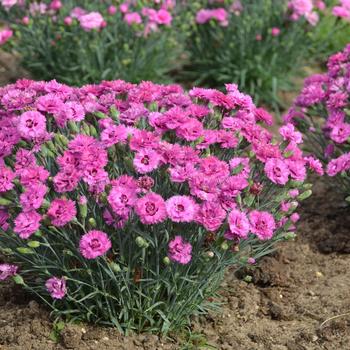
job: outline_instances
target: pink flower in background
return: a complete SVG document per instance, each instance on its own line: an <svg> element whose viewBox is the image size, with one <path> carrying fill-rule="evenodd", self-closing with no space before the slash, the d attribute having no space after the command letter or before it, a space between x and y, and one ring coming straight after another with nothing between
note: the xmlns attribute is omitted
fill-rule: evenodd
<svg viewBox="0 0 350 350"><path fill-rule="evenodd" d="M123 13L127 13L129 9L129 7L127 3L122 3L124 4L121 4L119 8L122 14Z"/></svg>
<svg viewBox="0 0 350 350"><path fill-rule="evenodd" d="M39 112L33 111L29 111L24 113L19 117L18 130L19 134L25 139L30 140L36 139L42 137L46 134L46 119L44 115Z"/></svg>
<svg viewBox="0 0 350 350"><path fill-rule="evenodd" d="M279 28L275 27L274 26L271 30L271 35L275 37L279 36L281 32L281 30Z"/></svg>
<svg viewBox="0 0 350 350"><path fill-rule="evenodd" d="M16 5L19 1L20 0L1 0L0 2L3 7L7 10L8 10L12 7Z"/></svg>
<svg viewBox="0 0 350 350"><path fill-rule="evenodd" d="M0 264L0 281L3 281L7 279L12 276L16 275L18 268L18 266L9 264Z"/></svg>
<svg viewBox="0 0 350 350"><path fill-rule="evenodd" d="M166 207L164 199L159 195L155 193L151 192L142 197L138 199L135 205L135 211L139 217L141 222L147 225L156 224L161 222L165 220L167 216Z"/></svg>
<svg viewBox="0 0 350 350"><path fill-rule="evenodd" d="M172 21L172 17L170 13L167 10L163 9L159 9L161 10L157 11L155 18L155 20L157 24L166 25L170 25Z"/></svg>
<svg viewBox="0 0 350 350"><path fill-rule="evenodd" d="M274 233L275 228L276 230L276 225L274 217L268 212L264 211L260 211L254 210L249 214L250 228L251 232L257 235L257 236L260 240L264 240L271 239Z"/></svg>
<svg viewBox="0 0 350 350"><path fill-rule="evenodd" d="M177 222L190 222L194 220L196 213L197 209L197 205L191 197L187 196L173 196L166 201L166 208L168 216L172 221Z"/></svg>
<svg viewBox="0 0 350 350"><path fill-rule="evenodd" d="M228 12L223 8L219 8L215 9L202 9L197 13L196 18L196 22L199 24L203 24L213 19L217 20L221 25L226 26L228 23Z"/></svg>
<svg viewBox="0 0 350 350"><path fill-rule="evenodd" d="M310 13L313 9L313 4L312 0L290 0L288 5L290 9L299 16L303 16L306 14Z"/></svg>
<svg viewBox="0 0 350 350"><path fill-rule="evenodd" d="M188 264L191 260L192 247L190 243L185 242L181 236L176 236L174 239L169 242L168 249L168 253L169 259L173 261L183 265Z"/></svg>
<svg viewBox="0 0 350 350"><path fill-rule="evenodd" d="M117 13L117 9L114 5L110 5L108 8L108 14L113 15Z"/></svg>
<svg viewBox="0 0 350 350"><path fill-rule="evenodd" d="M0 30L0 46L6 43L13 35L13 31L9 28L5 28L5 29Z"/></svg>
<svg viewBox="0 0 350 350"><path fill-rule="evenodd" d="M74 7L70 13L70 16L73 18L79 19L82 16L88 13L84 9L80 7L75 7L75 9Z"/></svg>
<svg viewBox="0 0 350 350"><path fill-rule="evenodd" d="M77 211L76 210L75 202L69 199L68 199L62 198L64 199L55 199L52 201L47 213L53 225L59 227L63 226L70 222L76 215Z"/></svg>
<svg viewBox="0 0 350 350"><path fill-rule="evenodd" d="M79 249L83 257L87 259L94 259L105 254L112 246L111 242L107 234L104 232L96 230L92 230L82 236L81 241L80 239Z"/></svg>
<svg viewBox="0 0 350 350"><path fill-rule="evenodd" d="M137 24L141 24L142 23L142 19L138 12L132 12L130 13L126 13L124 17L124 21L129 25Z"/></svg>
<svg viewBox="0 0 350 350"><path fill-rule="evenodd" d="M91 13L84 14L78 17L78 19L82 28L86 31L90 31L94 29L99 29L103 27L105 22L103 17L102 16L99 12L89 12Z"/></svg>
<svg viewBox="0 0 350 350"><path fill-rule="evenodd" d="M18 215L14 221L15 226L14 227L14 232L18 234L20 238L25 239L27 239L38 230L40 226L40 222L42 218L41 215L36 212L37 211L31 210L33 211L23 212Z"/></svg>
<svg viewBox="0 0 350 350"><path fill-rule="evenodd" d="M57 11L62 8L62 2L59 0L52 0L49 6L51 10Z"/></svg>
<svg viewBox="0 0 350 350"><path fill-rule="evenodd" d="M326 9L326 5L324 1L320 0L316 0L315 3L315 7L321 11L325 10Z"/></svg>
<svg viewBox="0 0 350 350"><path fill-rule="evenodd" d="M73 18L69 16L68 16L64 18L64 24L68 26L72 25L73 21Z"/></svg>
<svg viewBox="0 0 350 350"><path fill-rule="evenodd" d="M65 278L52 277L46 281L45 286L47 290L50 294L52 298L57 299L63 299L66 295L67 293L66 282Z"/></svg>

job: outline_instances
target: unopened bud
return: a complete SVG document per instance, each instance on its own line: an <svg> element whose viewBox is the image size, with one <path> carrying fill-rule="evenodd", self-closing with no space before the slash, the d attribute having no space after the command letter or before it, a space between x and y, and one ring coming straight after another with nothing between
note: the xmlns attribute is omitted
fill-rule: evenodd
<svg viewBox="0 0 350 350"><path fill-rule="evenodd" d="M79 129L77 125L74 121L68 121L68 126L71 131L75 133L79 133Z"/></svg>
<svg viewBox="0 0 350 350"><path fill-rule="evenodd" d="M252 276L248 275L244 277L244 281L248 283L252 282L253 279Z"/></svg>
<svg viewBox="0 0 350 350"><path fill-rule="evenodd" d="M228 250L229 246L225 240L221 245L221 249L226 250Z"/></svg>
<svg viewBox="0 0 350 350"><path fill-rule="evenodd" d="M300 201L304 200L308 198L312 195L312 190L308 190L304 192L297 197Z"/></svg>
<svg viewBox="0 0 350 350"><path fill-rule="evenodd" d="M94 228L97 226L96 220L93 218L89 218L88 221L89 225Z"/></svg>
<svg viewBox="0 0 350 350"><path fill-rule="evenodd" d="M168 257L164 257L163 262L165 265L170 265L171 262L169 258Z"/></svg>
<svg viewBox="0 0 350 350"><path fill-rule="evenodd" d="M215 256L214 252L210 251L209 250L206 254L208 258L213 258Z"/></svg>
<svg viewBox="0 0 350 350"><path fill-rule="evenodd" d="M117 273L121 272L121 268L120 265L114 262L111 262L110 265L111 269L116 273Z"/></svg>
<svg viewBox="0 0 350 350"><path fill-rule="evenodd" d="M139 236L135 239L137 240L135 241L137 245L141 248L147 248L149 244L148 243L143 237Z"/></svg>
<svg viewBox="0 0 350 350"><path fill-rule="evenodd" d="M26 244L31 248L38 248L40 246L40 242L38 241L30 241Z"/></svg>
<svg viewBox="0 0 350 350"><path fill-rule="evenodd" d="M287 240L292 240L296 238L296 234L293 232L289 232L285 234L284 239Z"/></svg>

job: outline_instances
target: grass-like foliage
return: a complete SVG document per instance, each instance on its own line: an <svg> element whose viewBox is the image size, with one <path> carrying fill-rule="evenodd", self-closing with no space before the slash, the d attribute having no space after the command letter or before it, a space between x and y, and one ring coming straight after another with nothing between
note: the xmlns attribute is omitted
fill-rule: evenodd
<svg viewBox="0 0 350 350"><path fill-rule="evenodd" d="M255 101L277 107L282 105L278 92L282 90L290 90L293 86L293 77L300 73L305 65L311 62L314 57L320 57L320 50L325 50L332 37L326 30L331 30L333 34L337 32L338 22L323 22L323 31L318 31L318 20L323 17L326 10L318 1L317 6L310 0L260 0L249 0L245 1L197 1L195 7L195 23L191 38L188 42L188 48L190 57L186 72L187 79L210 86L220 86L225 83L232 81L236 82L242 90L254 96ZM322 42L316 40L315 30L322 39Z"/></svg>
<svg viewBox="0 0 350 350"><path fill-rule="evenodd" d="M0 17L12 30L13 36L4 47L20 56L22 64L35 78L48 80L55 79L65 83L76 85L96 82L106 79L128 79L128 81L139 82L143 80L166 81L169 70L176 68L182 44L178 31L174 27L178 18L170 0L160 4L151 4L152 9L148 7L141 1L135 2L119 7L104 1L79 1L63 0L61 1L43 1L39 3L18 2L10 8L0 4Z"/></svg>

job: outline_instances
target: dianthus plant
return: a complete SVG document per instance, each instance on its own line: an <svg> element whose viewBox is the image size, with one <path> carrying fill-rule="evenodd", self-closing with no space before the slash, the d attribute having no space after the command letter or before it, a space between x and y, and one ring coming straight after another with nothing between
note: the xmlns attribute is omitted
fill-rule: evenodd
<svg viewBox="0 0 350 350"><path fill-rule="evenodd" d="M298 129L304 133L307 141L307 145L310 151L320 158L326 167L326 174L336 181L331 181L342 193L350 202L350 105L349 101L350 81L350 46L347 46L343 51L335 54L330 57L327 65L328 69L326 73L313 75L305 80L304 88L296 99L293 106L284 118L287 123L291 122L296 125Z"/></svg>
<svg viewBox="0 0 350 350"><path fill-rule="evenodd" d="M242 90L254 96L256 101L277 107L282 104L278 91L292 89L292 78L304 64L310 62L311 53L318 52L319 43L314 42L311 35L317 26L319 18L326 6L323 1L301 0L277 0L219 1L198 0L191 8L195 10L194 19L195 24L188 45L190 56L189 63L186 69L186 76L199 83L211 86L220 86L224 83L235 81Z"/></svg>
<svg viewBox="0 0 350 350"><path fill-rule="evenodd" d="M37 79L56 79L65 83L77 85L87 83L95 83L104 79L127 79L134 82L151 79L164 82L169 79L166 73L177 67L176 63L181 49L181 41L178 30L174 29L178 20L175 7L175 1L169 0L148 2L144 1L121 1L59 0L32 2L20 0L0 0L0 21L4 21L6 25L0 33L0 45L5 44L4 48L18 54L24 67Z"/></svg>
<svg viewBox="0 0 350 350"><path fill-rule="evenodd" d="M43 299L57 316L114 326L123 331L127 330L165 332L186 325L189 316L207 311L208 301L218 288L227 267L239 268L269 253L277 241L293 236L294 224L299 217L295 211L299 201L311 195L310 185L304 183L309 168L320 172L316 159L304 157L298 146L302 141L301 134L290 125L280 128L281 139L274 137L264 126L272 124L272 118L265 110L255 107L250 97L239 92L236 85L226 85L227 93L195 87L186 94L178 85L161 86L147 81L137 86L120 80L74 88L55 82L20 81L0 89L1 110L0 115L0 195L1 253L6 255L6 264L0 265L0 280L13 275L16 281Z"/></svg>

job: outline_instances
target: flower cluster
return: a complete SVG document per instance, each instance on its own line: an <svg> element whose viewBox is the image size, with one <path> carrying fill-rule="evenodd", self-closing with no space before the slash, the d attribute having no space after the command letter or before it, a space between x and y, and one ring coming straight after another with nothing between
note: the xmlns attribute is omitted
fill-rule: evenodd
<svg viewBox="0 0 350 350"><path fill-rule="evenodd" d="M344 50L331 56L328 61L328 69L327 73L314 75L306 79L303 89L291 108L284 118L286 122L295 124L305 135L310 149L315 155L321 159L326 167L326 174L331 177L335 177L338 181L338 186L346 195L350 195L350 122L348 110L349 106L350 66L350 46L347 46Z"/></svg>
<svg viewBox="0 0 350 350"><path fill-rule="evenodd" d="M320 43L313 39L313 35L319 32L319 27L327 14L325 2L313 0L283 0L279 1L263 0L246 3L238 0L232 1L217 1L199 0L194 15L193 32L188 44L191 57L189 65L184 68L189 77L210 87L219 86L230 81L236 81L242 90L254 96L256 102L262 101L266 104L280 107L281 103L276 92L292 84L291 77L295 75L300 62L311 60L314 55L318 55L324 48ZM333 23L330 27L337 33L338 23ZM327 45L330 40L325 37L322 41L322 45Z"/></svg>
<svg viewBox="0 0 350 350"><path fill-rule="evenodd" d="M74 317L118 326L122 329L132 326L144 329L168 322L174 326L182 324L195 304L199 307L208 294L213 293L226 266L241 266L263 256L275 242L290 236L299 217L295 212L298 202L312 194L309 185L305 183L308 168L321 173L317 159L304 156L299 146L302 142L302 135L290 124L280 128L280 138L275 138L265 127L273 125L273 118L266 110L256 107L249 96L240 92L234 84L226 84L226 94L215 89L194 88L187 93L178 85L157 85L149 81L137 85L118 80L75 88L52 81L46 83L20 79L17 83L0 88L0 224L4 232L0 241L1 252L6 252L10 263L20 266L21 284L46 299L49 293L54 300L64 300L63 304L55 303L54 309L67 315L67 308L73 310ZM1 265L1 279L14 275L18 270L11 265ZM159 317L159 313L167 314L168 320ZM186 303L192 307L181 307Z"/></svg>
<svg viewBox="0 0 350 350"><path fill-rule="evenodd" d="M199 24L203 24L213 20L218 22L222 26L227 26L228 24L229 17L232 17L231 20L235 20L234 16L239 16L243 13L244 15L244 6L240 0L234 0L227 8L221 7L207 8L203 8L198 11L196 15L196 22ZM287 4L290 19L293 21L297 21L302 18L305 18L313 27L319 22L319 17L317 10L323 10L326 8L326 4L321 0L289 0ZM218 7L223 5L223 1L212 1L207 4L210 5L217 3ZM343 1L347 3L347 0Z"/></svg>
<svg viewBox="0 0 350 350"><path fill-rule="evenodd" d="M350 1L348 0L338 0L339 4L336 6L334 6L332 12L334 16L338 17L343 18L349 21L350 19Z"/></svg>
<svg viewBox="0 0 350 350"><path fill-rule="evenodd" d="M133 81L139 81L157 77L164 79L163 72L171 69L170 63L179 52L180 36L177 31L172 28L174 20L177 16L174 0L155 1L146 7L142 1L126 0L118 6L104 2L93 2L85 0L75 6L71 1L61 0L34 2L29 2L14 0L0 0L0 17L10 26L0 31L0 46L5 44L5 49L18 51L23 60L23 65L35 76L41 79L56 79L73 84L89 83L97 81L102 78L126 78ZM17 40L9 40L13 33ZM137 58L133 53L138 52ZM40 45L46 45L45 49Z"/></svg>

